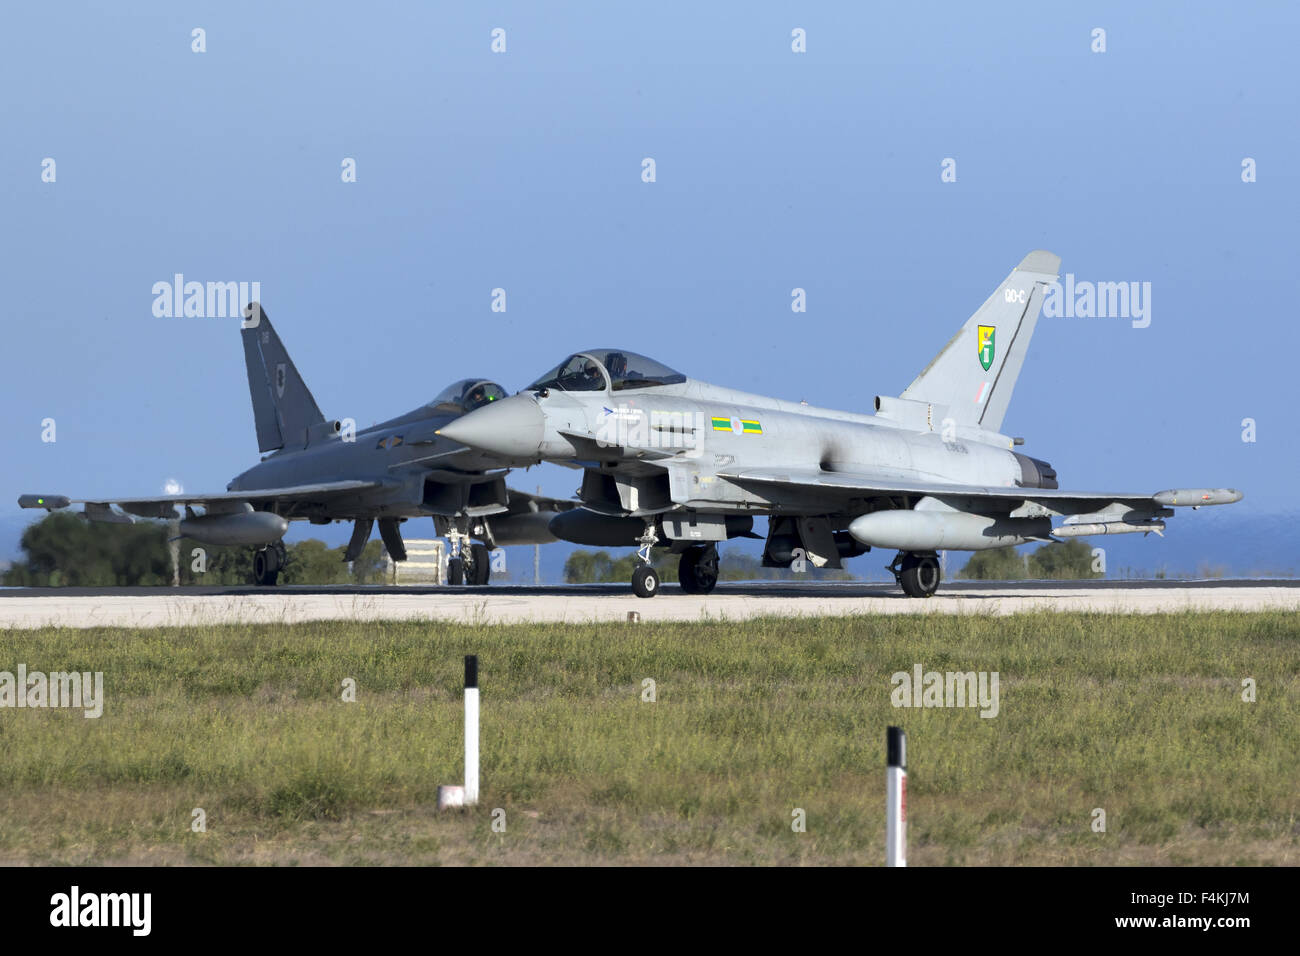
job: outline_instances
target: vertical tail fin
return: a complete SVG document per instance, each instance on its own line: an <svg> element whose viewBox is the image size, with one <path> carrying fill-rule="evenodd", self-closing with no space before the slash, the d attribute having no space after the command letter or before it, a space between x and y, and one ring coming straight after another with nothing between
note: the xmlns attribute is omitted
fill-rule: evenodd
<svg viewBox="0 0 1300 956"><path fill-rule="evenodd" d="M310 427L326 421L259 303L254 302L245 307L241 334L243 342L250 393L260 451L265 452L288 446L306 446Z"/></svg>
<svg viewBox="0 0 1300 956"><path fill-rule="evenodd" d="M991 432L1000 430L1037 321L1047 286L1059 277L1060 258L1051 252L1039 250L1029 253L902 394L902 398L948 406L948 412L958 424L977 425Z"/></svg>

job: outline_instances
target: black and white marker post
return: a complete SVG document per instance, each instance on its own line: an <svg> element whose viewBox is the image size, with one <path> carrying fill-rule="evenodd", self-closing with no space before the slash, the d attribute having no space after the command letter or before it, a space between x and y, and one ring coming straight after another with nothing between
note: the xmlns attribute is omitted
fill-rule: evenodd
<svg viewBox="0 0 1300 956"><path fill-rule="evenodd" d="M464 727L465 756L464 761L464 802L467 807L477 805L479 793L479 707L478 664L477 655L465 655L465 676L464 699L465 714Z"/></svg>
<svg viewBox="0 0 1300 956"><path fill-rule="evenodd" d="M479 709L478 664L476 655L465 655L464 702L464 780L462 785L439 786L437 792L437 807L441 810L472 806L477 804L479 792Z"/></svg>
<svg viewBox="0 0 1300 956"><path fill-rule="evenodd" d="M906 867L906 739L903 730L898 727L887 727L887 778L886 865L892 867Z"/></svg>

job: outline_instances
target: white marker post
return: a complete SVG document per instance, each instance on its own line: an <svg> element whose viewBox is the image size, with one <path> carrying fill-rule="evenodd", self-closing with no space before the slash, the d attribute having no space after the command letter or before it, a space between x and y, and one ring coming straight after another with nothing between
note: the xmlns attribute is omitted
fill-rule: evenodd
<svg viewBox="0 0 1300 956"><path fill-rule="evenodd" d="M906 743L904 731L898 727L887 727L887 738L886 865L892 867L906 867Z"/></svg>
<svg viewBox="0 0 1300 956"><path fill-rule="evenodd" d="M465 660L465 677L464 698L465 714L464 731L465 751L464 774L464 806L473 806L477 804L479 792L479 711L478 664L476 655L466 655Z"/></svg>

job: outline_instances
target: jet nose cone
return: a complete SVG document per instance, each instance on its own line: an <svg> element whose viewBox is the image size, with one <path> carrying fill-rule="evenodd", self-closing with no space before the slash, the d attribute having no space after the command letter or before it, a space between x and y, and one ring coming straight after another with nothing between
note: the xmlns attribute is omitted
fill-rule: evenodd
<svg viewBox="0 0 1300 956"><path fill-rule="evenodd" d="M452 421L438 430L439 435L503 459L534 461L538 459L545 426L544 414L531 395L516 395L480 407Z"/></svg>

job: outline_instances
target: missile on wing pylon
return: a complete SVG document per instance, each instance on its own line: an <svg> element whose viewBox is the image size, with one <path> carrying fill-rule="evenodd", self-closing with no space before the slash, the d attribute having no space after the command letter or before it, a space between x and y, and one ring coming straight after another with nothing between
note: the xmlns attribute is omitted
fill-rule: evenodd
<svg viewBox="0 0 1300 956"><path fill-rule="evenodd" d="M1234 489L1205 489L1175 489L1158 492L1152 497L1156 503L1166 506L1183 506L1198 507L1202 505L1213 505L1234 503L1242 499L1242 493Z"/></svg>
<svg viewBox="0 0 1300 956"><path fill-rule="evenodd" d="M1072 537L1128 533L1155 533L1162 536L1166 526L1163 521L1154 520L1145 522L1111 521L1070 524L1066 524L1053 529L1051 534L1056 537Z"/></svg>

